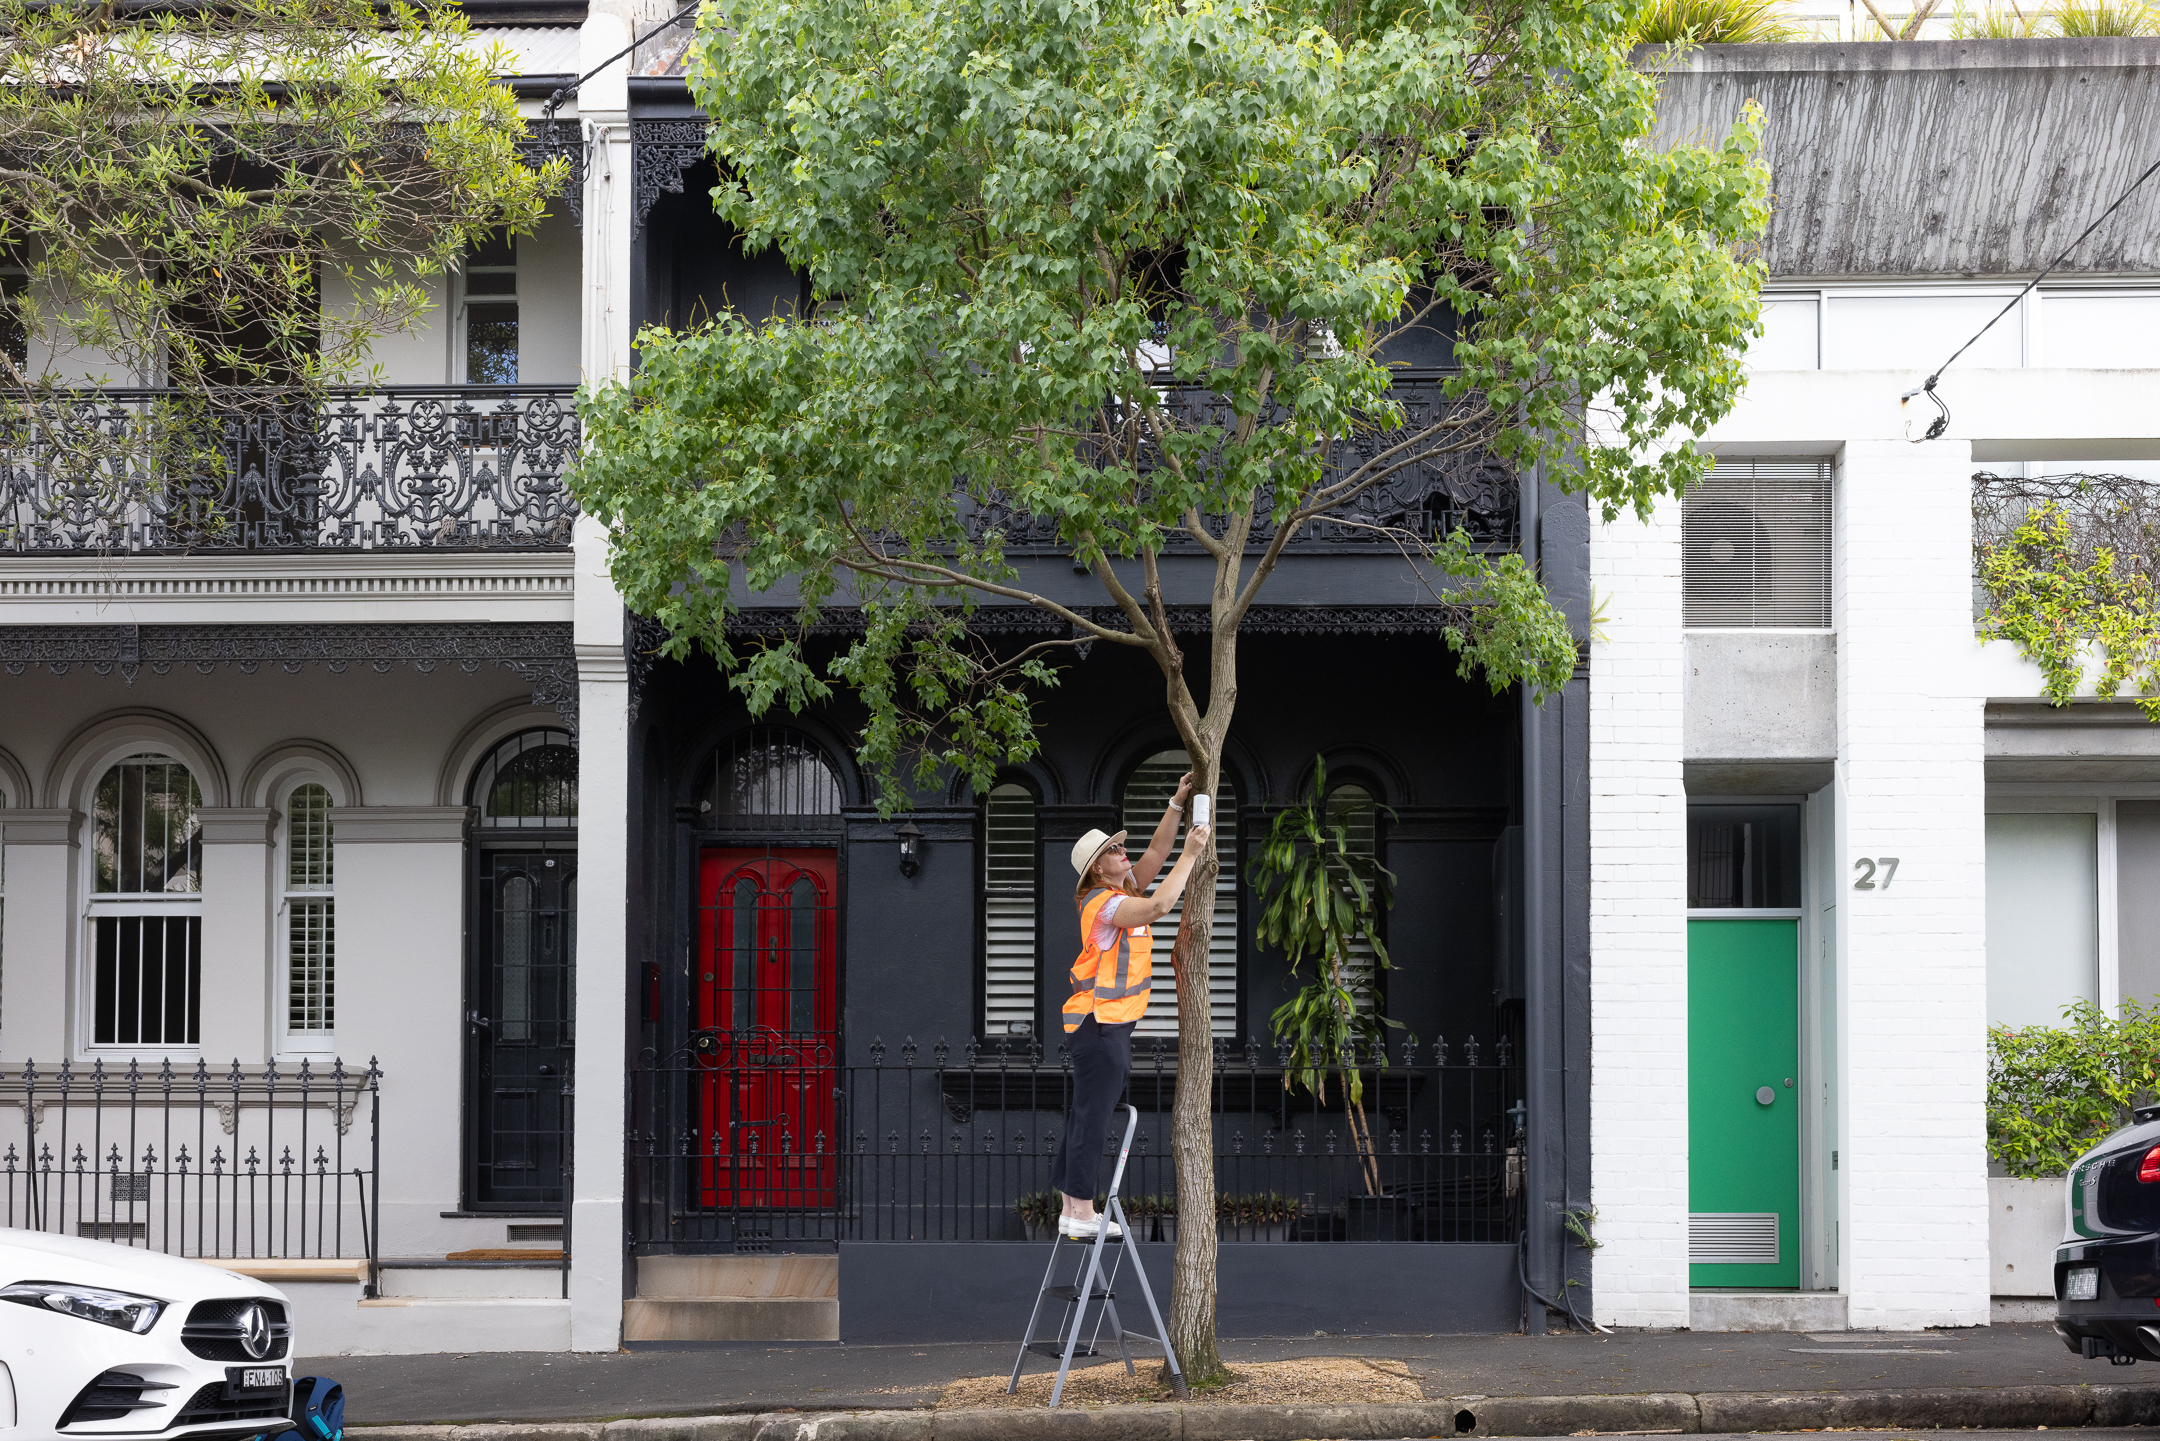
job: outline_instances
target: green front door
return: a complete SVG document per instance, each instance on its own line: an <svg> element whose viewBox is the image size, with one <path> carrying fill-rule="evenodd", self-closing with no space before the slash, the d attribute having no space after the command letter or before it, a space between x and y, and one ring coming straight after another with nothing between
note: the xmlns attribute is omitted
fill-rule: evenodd
<svg viewBox="0 0 2160 1441"><path fill-rule="evenodd" d="M1794 919L1693 919L1689 921L1690 1202L1690 1283L1702 1287L1799 1287L1798 921Z"/></svg>

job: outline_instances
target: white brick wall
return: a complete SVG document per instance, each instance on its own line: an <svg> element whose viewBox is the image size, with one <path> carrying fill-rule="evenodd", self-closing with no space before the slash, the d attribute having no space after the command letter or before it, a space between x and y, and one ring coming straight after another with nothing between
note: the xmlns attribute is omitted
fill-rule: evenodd
<svg viewBox="0 0 2160 1441"><path fill-rule="evenodd" d="M1594 1301L1596 1319L1610 1325L1675 1327L1688 1325L1687 1209L1688 1195L1687 1001L1685 847L1686 800L1682 777L1683 671L1679 504L1668 501L1647 525L1628 517L1592 531L1591 580L1605 611L1604 640L1593 641L1590 732L1591 821L1592 1197L1599 1212Z"/></svg>
<svg viewBox="0 0 2160 1441"><path fill-rule="evenodd" d="M1988 1223L1984 1137L1986 975L1983 724L1970 606L1969 447L1949 440L1919 446L1890 440L1849 442L1844 451L1837 510L1839 671L1836 858L1841 988L1838 1025L1843 1066L1841 1272L1854 1328L1984 1324L1989 1320ZM1899 857L1890 888L1854 891L1856 858Z"/></svg>

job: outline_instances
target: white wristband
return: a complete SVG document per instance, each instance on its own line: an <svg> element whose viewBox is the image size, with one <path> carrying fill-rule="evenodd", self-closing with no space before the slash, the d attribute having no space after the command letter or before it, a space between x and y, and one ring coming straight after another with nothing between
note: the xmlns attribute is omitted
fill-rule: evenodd
<svg viewBox="0 0 2160 1441"><path fill-rule="evenodd" d="M1169 803L1169 809L1183 813L1184 808L1183 805L1173 799Z"/></svg>

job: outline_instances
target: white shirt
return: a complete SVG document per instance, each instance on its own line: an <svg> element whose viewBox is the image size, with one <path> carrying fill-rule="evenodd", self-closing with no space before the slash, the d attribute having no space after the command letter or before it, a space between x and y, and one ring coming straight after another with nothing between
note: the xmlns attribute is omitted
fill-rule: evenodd
<svg viewBox="0 0 2160 1441"><path fill-rule="evenodd" d="M1124 896L1114 892L1104 903L1098 912L1093 932L1090 938L1091 948L1099 952L1109 948L1114 944L1116 932L1121 929L1129 929L1143 934L1147 932L1147 926L1120 927L1114 924L1114 917Z"/></svg>

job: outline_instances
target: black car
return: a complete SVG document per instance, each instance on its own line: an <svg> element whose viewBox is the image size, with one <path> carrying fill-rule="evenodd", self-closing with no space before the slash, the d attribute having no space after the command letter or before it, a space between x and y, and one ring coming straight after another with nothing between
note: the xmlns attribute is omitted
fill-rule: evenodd
<svg viewBox="0 0 2160 1441"><path fill-rule="evenodd" d="M2105 1138L2076 1162L2067 1179L2065 1240L2055 1252L2056 1330L2070 1349L2089 1359L2106 1358L2120 1366L2142 1359L2160 1362L2160 1105L2135 1109L2132 1124Z"/></svg>

